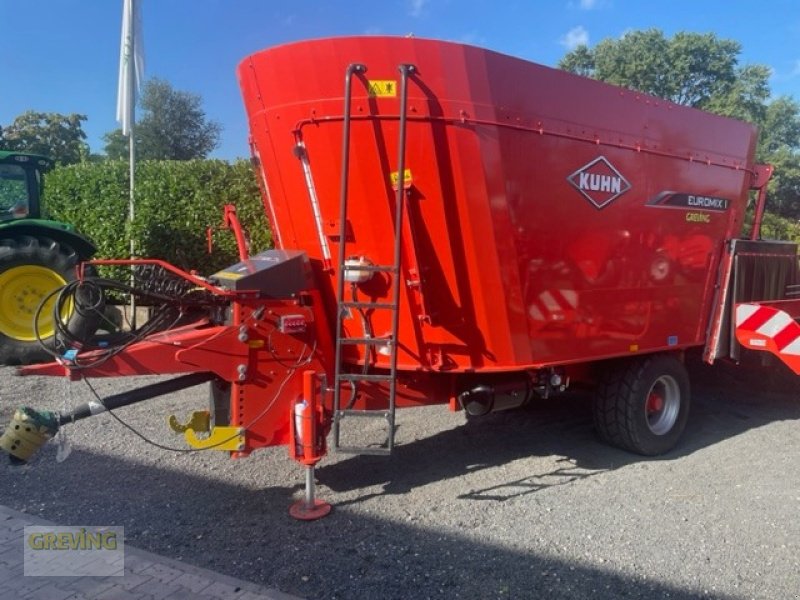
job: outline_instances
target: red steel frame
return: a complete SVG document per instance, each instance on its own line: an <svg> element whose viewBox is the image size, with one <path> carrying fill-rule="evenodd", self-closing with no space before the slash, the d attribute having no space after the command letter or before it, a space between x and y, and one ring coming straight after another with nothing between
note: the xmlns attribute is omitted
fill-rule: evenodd
<svg viewBox="0 0 800 600"><path fill-rule="evenodd" d="M81 368L67 361L22 367L23 374L64 375L65 369L75 377L98 377L211 372L231 385L229 426L246 428L245 448L231 454L235 457L245 456L260 447L288 444L292 436L290 415L295 403L304 395L304 372L309 371L329 377L333 352L329 323L324 312L319 311L321 300L318 290L310 290L290 299L261 299L256 291L231 291L212 285L207 281L160 260L136 259L132 260L95 260L89 264L122 266L157 265L212 293L230 299L231 317L229 325L212 325L205 319L192 324L152 335L95 367ZM301 316L307 325L304 332L282 333L278 324L282 315ZM320 393L319 430L327 432L322 406L328 393ZM318 447L317 461L325 452L323 445ZM92 354L82 357L85 362L92 363ZM305 452L304 461L311 461L312 454Z"/></svg>

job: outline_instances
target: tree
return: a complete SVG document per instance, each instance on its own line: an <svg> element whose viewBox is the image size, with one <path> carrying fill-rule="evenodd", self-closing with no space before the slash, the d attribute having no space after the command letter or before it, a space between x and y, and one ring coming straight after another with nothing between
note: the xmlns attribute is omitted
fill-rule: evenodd
<svg viewBox="0 0 800 600"><path fill-rule="evenodd" d="M124 136L121 129L117 129L103 135L103 140L105 143L104 150L108 158L113 159L127 159L129 156L128 136ZM138 124L134 128L134 134L137 139L136 148L141 150L141 140L139 139Z"/></svg>
<svg viewBox="0 0 800 600"><path fill-rule="evenodd" d="M730 94L743 75L737 67L737 57L742 48L736 41L719 39L716 35L680 32L668 40L659 29L629 32L617 39L607 38L591 49L581 46L567 54L559 63L560 68L576 73L667 99L679 104L702 108L712 100ZM769 74L765 69L751 70L745 74L747 88L763 89Z"/></svg>
<svg viewBox="0 0 800 600"><path fill-rule="evenodd" d="M760 151L766 154L777 151L783 147L794 148L800 147L800 106L793 98L783 96L775 99L767 106L760 143Z"/></svg>
<svg viewBox="0 0 800 600"><path fill-rule="evenodd" d="M72 114L48 113L29 111L17 116L12 124L0 129L0 148L8 150L36 153L50 157L56 162L63 165L77 163L89 158L89 148L85 141L86 135L82 128L82 122L88 118L84 115Z"/></svg>
<svg viewBox="0 0 800 600"><path fill-rule="evenodd" d="M769 78L771 73L769 67L762 65L738 65L741 44L732 40L721 39L713 34L679 32L668 40L659 29L630 32L617 39L605 39L592 48L581 46L566 54L559 63L559 67L565 70L664 98L671 101L757 124L761 130L756 160L772 164L776 167L775 175L769 184L770 209L784 217L800 218L800 106L790 97L781 97L770 100Z"/></svg>
<svg viewBox="0 0 800 600"><path fill-rule="evenodd" d="M137 156L142 159L165 160L188 160L206 157L219 143L221 127L217 122L208 120L201 106L201 99L198 95L176 90L166 81L154 78L145 83L139 103L143 115L134 128ZM128 138L122 135L122 131L118 129L104 135L106 154L111 158L124 158L128 156Z"/></svg>

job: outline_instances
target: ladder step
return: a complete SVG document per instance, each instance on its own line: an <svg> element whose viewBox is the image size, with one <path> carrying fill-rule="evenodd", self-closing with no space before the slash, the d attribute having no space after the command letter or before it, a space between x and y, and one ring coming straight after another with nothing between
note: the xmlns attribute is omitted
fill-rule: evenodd
<svg viewBox="0 0 800 600"><path fill-rule="evenodd" d="M386 422L387 426L391 428L387 434L385 442L381 445L359 446L354 446L340 445L339 440L337 435L334 442L334 448L337 453L360 455L366 455L387 456L391 454L393 443L393 434L390 432L394 430L393 415L390 410L369 410L343 409L335 411L334 418L338 430L338 425L347 417L354 417L372 419L379 419Z"/></svg>
<svg viewBox="0 0 800 600"><path fill-rule="evenodd" d="M365 374L344 373L340 373L337 377L338 380L351 381L392 381L392 375Z"/></svg>
<svg viewBox="0 0 800 600"><path fill-rule="evenodd" d="M337 453L359 455L389 456L392 452L389 448L381 447L357 447L339 446L335 448Z"/></svg>
<svg viewBox="0 0 800 600"><path fill-rule="evenodd" d="M392 345L392 340L389 338L378 338L370 337L368 338L341 338L340 340L341 344L346 345L368 344L375 345L381 345L388 346Z"/></svg>
<svg viewBox="0 0 800 600"><path fill-rule="evenodd" d="M337 410L336 413L338 418L349 417L351 416L365 418L382 418L388 420L391 414L388 410L369 410L347 409Z"/></svg>
<svg viewBox="0 0 800 600"><path fill-rule="evenodd" d="M393 303L371 302L344 301L339 303L340 307L364 309L381 309L394 310L398 307Z"/></svg>
<svg viewBox="0 0 800 600"><path fill-rule="evenodd" d="M399 272L399 267L392 265L348 265L346 264L341 267L343 271L378 272L389 272L394 273Z"/></svg>

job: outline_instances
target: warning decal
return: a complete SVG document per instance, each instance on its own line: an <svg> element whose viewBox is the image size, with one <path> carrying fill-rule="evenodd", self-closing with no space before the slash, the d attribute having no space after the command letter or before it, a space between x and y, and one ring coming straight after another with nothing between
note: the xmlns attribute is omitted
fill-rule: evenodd
<svg viewBox="0 0 800 600"><path fill-rule="evenodd" d="M411 169L404 169L403 186L404 188L408 188L413 182L413 177ZM398 184L399 176L398 172L394 170L390 175L392 186L396 188Z"/></svg>
<svg viewBox="0 0 800 600"><path fill-rule="evenodd" d="M368 94L372 97L397 97L397 82L394 80L368 80Z"/></svg>

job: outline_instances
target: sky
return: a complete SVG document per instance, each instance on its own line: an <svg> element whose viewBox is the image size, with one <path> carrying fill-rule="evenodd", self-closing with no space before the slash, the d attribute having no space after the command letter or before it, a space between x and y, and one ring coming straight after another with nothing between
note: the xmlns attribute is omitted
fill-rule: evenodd
<svg viewBox="0 0 800 600"><path fill-rule="evenodd" d="M347 35L408 35L464 42L550 66L578 44L593 45L605 38L617 38L631 30L659 27L668 37L678 31L711 32L742 44L741 64L765 64L773 70L770 82L773 95L789 95L800 101L800 2L793 0L752 2L740 0L672 0L665 2L626 0L290 0L141 0L146 76L166 79L176 89L200 95L206 115L223 126L221 144L210 156L227 160L249 156L247 124L235 74L236 65L249 54L279 44L306 39ZM33 7L18 0L0 0L0 127L27 110L85 114L89 119L83 124L92 152L103 153L103 134L116 129L116 99L123 0L42 0Z"/></svg>

